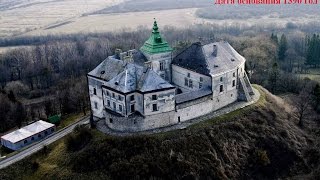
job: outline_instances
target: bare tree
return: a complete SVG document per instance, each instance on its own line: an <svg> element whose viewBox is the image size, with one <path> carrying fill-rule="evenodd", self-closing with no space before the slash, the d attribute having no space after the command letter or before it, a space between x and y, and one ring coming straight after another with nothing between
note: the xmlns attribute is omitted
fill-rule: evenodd
<svg viewBox="0 0 320 180"><path fill-rule="evenodd" d="M312 108L313 95L312 92L312 84L308 82L300 92L298 96L297 96L294 101L296 103L294 104L295 108L294 115L298 118L299 122L298 125L301 127L303 127L305 119L307 119L309 115Z"/></svg>

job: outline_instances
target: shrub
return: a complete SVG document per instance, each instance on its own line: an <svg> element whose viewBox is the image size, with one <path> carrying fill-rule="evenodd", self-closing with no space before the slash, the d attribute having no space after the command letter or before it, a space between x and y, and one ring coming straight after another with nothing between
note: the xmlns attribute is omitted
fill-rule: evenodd
<svg viewBox="0 0 320 180"><path fill-rule="evenodd" d="M270 160L266 151L264 150L257 150L256 153L256 157L257 163L259 163L261 165L265 166L269 164L270 164Z"/></svg>
<svg viewBox="0 0 320 180"><path fill-rule="evenodd" d="M77 126L72 134L68 135L65 141L66 145L68 151L70 151L74 152L80 150L84 147L90 142L92 138L92 134L91 134L90 130L85 127L81 126Z"/></svg>
<svg viewBox="0 0 320 180"><path fill-rule="evenodd" d="M35 171L39 168L39 163L35 161L34 160L31 164L31 168L34 172Z"/></svg>

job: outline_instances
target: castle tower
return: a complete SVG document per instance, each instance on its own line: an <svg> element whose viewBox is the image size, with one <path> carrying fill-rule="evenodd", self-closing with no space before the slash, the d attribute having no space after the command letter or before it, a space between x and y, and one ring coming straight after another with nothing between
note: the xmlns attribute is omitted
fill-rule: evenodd
<svg viewBox="0 0 320 180"><path fill-rule="evenodd" d="M145 63L151 68L159 75L164 79L170 82L171 82L171 70L172 52L173 50L165 40L161 37L157 24L156 20L155 19L153 26L153 30L151 35L149 38L140 49L142 53L146 56L147 60L149 60Z"/></svg>

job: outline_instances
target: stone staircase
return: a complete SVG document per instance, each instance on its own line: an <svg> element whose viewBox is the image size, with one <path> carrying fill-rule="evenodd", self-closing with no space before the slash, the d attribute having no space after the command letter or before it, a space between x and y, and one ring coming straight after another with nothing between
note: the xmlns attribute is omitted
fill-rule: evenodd
<svg viewBox="0 0 320 180"><path fill-rule="evenodd" d="M248 102L252 100L252 97L250 96L254 95L253 89L249 80L246 73L245 73L244 77L241 77L239 78L240 82L240 86L239 93L240 91L239 99L242 100L248 101Z"/></svg>

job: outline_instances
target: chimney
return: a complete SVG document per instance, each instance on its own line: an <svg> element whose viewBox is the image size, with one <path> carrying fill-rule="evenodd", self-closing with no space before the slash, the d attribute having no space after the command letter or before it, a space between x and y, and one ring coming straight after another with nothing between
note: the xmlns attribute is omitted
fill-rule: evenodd
<svg viewBox="0 0 320 180"><path fill-rule="evenodd" d="M120 59L120 53L122 53L122 50L120 49L116 49L115 52L115 57L116 59Z"/></svg>
<svg viewBox="0 0 320 180"><path fill-rule="evenodd" d="M217 45L214 44L213 47L213 51L212 55L216 57L217 55L218 48Z"/></svg>

